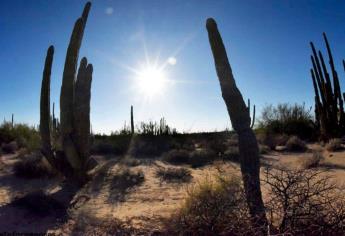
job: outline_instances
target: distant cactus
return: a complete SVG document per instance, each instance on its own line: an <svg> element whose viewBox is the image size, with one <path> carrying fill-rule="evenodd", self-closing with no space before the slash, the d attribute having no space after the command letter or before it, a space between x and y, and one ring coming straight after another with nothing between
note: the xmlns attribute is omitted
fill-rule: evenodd
<svg viewBox="0 0 345 236"><path fill-rule="evenodd" d="M133 106L131 106L131 133L133 136L134 132L134 117L133 110Z"/></svg>
<svg viewBox="0 0 345 236"><path fill-rule="evenodd" d="M93 70L92 65L87 63L87 59L83 58L80 63L78 74L76 73L78 60L79 50L82 42L83 34L91 4L89 1L85 6L82 17L77 20L74 27L68 48L65 63L60 98L60 112L61 126L55 118L54 109L53 110L53 134L59 125L60 138L59 139L61 143L57 150L53 150L51 140L50 117L50 77L54 51L54 47L50 46L47 53L42 82L41 93L40 118L40 131L42 139L42 152L49 162L56 168L62 172L67 176L72 177L79 182L85 182L86 178L86 166L89 156L90 128L90 110L91 88L92 74Z"/></svg>
<svg viewBox="0 0 345 236"><path fill-rule="evenodd" d="M241 170L249 211L252 218L252 223L255 228L259 227L264 231L266 230L267 222L260 186L260 180L259 175L260 171L259 152L257 141L254 133L250 127L251 123L250 112L244 101L241 93L237 87L232 72L224 45L216 23L214 19L210 18L207 20L206 27L208 32L209 40L213 55L217 74L219 80L223 98L225 102L234 130L238 133Z"/></svg>
<svg viewBox="0 0 345 236"><path fill-rule="evenodd" d="M326 140L331 138L338 137L345 135L345 120L344 105L345 94L342 94L340 87L339 78L335 66L329 43L324 32L323 35L328 54L331 71L331 75L328 71L321 51L316 51L314 44L310 42L312 50L311 61L312 63L311 76L313 84L315 96L315 114L316 124L320 131L321 139ZM345 64L343 60L344 70L345 68ZM331 76L332 74L332 82L331 80ZM331 86L333 81L333 87Z"/></svg>

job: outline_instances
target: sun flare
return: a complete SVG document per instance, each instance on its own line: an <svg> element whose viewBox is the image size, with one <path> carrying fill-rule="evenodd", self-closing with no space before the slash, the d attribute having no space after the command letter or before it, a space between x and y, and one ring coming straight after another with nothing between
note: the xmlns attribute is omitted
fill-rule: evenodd
<svg viewBox="0 0 345 236"><path fill-rule="evenodd" d="M163 71L158 68L152 67L147 67L138 72L137 79L138 85L140 92L150 97L162 93L166 85L167 80Z"/></svg>

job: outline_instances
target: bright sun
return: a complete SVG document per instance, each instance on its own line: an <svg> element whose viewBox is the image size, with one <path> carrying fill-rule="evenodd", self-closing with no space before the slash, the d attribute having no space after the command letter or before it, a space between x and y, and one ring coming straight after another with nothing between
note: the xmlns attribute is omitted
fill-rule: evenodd
<svg viewBox="0 0 345 236"><path fill-rule="evenodd" d="M167 80L163 72L163 71L158 68L152 67L148 67L143 69L137 73L138 86L140 91L141 92L147 96L151 97L158 94L162 93L165 87Z"/></svg>

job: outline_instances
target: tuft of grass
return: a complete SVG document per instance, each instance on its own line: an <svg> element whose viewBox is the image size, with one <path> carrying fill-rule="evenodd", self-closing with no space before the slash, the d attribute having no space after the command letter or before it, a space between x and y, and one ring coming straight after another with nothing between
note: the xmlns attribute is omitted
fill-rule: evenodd
<svg viewBox="0 0 345 236"><path fill-rule="evenodd" d="M295 152L303 152L307 150L307 148L306 143L296 136L291 136L293 137L290 137L286 144L286 147L288 151Z"/></svg>
<svg viewBox="0 0 345 236"><path fill-rule="evenodd" d="M170 235L239 235L239 232L243 232L248 228L249 222L247 206L245 202L244 191L242 187L241 182L237 176L218 176L214 182L208 178L191 188L187 192L187 197L180 209L167 220L165 231Z"/></svg>
<svg viewBox="0 0 345 236"><path fill-rule="evenodd" d="M305 169L309 169L318 167L323 160L324 162L324 158L325 159L321 152L313 152L313 154L312 156L302 160L302 167Z"/></svg>
<svg viewBox="0 0 345 236"><path fill-rule="evenodd" d="M192 179L191 171L189 169L181 167L182 168L175 168L169 167L167 168L162 167L158 168L155 174L156 174L156 178L157 177L162 181L173 183L177 183L188 182Z"/></svg>
<svg viewBox="0 0 345 236"><path fill-rule="evenodd" d="M38 153L33 153L25 155L19 157L20 160L14 164L13 170L16 176L18 177L31 179L35 178L39 178L48 177L48 178L56 176L57 173L56 173L45 159Z"/></svg>
<svg viewBox="0 0 345 236"><path fill-rule="evenodd" d="M337 138L333 139L329 140L329 141L326 145L326 147L325 147L327 151L332 152L333 152L337 151L342 150L343 146L342 148L342 140Z"/></svg>

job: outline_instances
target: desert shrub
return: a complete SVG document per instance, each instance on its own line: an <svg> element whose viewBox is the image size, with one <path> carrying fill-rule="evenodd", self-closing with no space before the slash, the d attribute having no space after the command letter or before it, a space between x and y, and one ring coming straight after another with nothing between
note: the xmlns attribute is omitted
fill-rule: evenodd
<svg viewBox="0 0 345 236"><path fill-rule="evenodd" d="M240 158L239 149L237 146L230 146L225 152L223 158L223 160L226 160L235 162L239 162Z"/></svg>
<svg viewBox="0 0 345 236"><path fill-rule="evenodd" d="M321 152L315 152L317 151L313 152L312 156L310 157L303 158L301 161L302 161L302 167L306 169L309 169L318 167L323 160L324 162L324 158L325 159Z"/></svg>
<svg viewBox="0 0 345 236"><path fill-rule="evenodd" d="M258 125L259 129L263 130L268 134L280 134L295 135L301 138L306 139L310 139L314 137L315 133L314 123L312 120L311 109L307 109L303 103L302 105L296 104L292 105L285 103L283 104L278 104L275 108L271 105L264 107L262 111L261 118Z"/></svg>
<svg viewBox="0 0 345 236"><path fill-rule="evenodd" d="M159 136L143 135L133 136L129 150L129 154L136 157L140 158L141 157L145 158L148 157L157 157L168 151L172 149L174 143L171 136Z"/></svg>
<svg viewBox="0 0 345 236"><path fill-rule="evenodd" d="M212 150L204 149L199 149L201 150L196 150L191 153L189 159L188 164L189 164L194 168L201 167L206 165L212 162L217 158L217 154Z"/></svg>
<svg viewBox="0 0 345 236"><path fill-rule="evenodd" d="M15 153L18 149L19 148L17 143L16 141L12 141L8 143L3 143L1 146L1 148L3 152L8 154L9 153Z"/></svg>
<svg viewBox="0 0 345 236"><path fill-rule="evenodd" d="M181 150L172 150L168 152L163 155L163 161L165 161L171 164L186 164L190 161L189 160L190 155L188 151L180 149Z"/></svg>
<svg viewBox="0 0 345 236"><path fill-rule="evenodd" d="M35 128L25 124L16 124L12 127L13 126L9 123L6 122L0 125L0 143L9 143L14 141L18 144L19 148L25 148L29 150L30 151L38 150L40 147L40 136L38 132Z"/></svg>
<svg viewBox="0 0 345 236"><path fill-rule="evenodd" d="M30 153L32 154L28 154L20 156L19 157L20 160L14 164L13 169L15 175L22 178L26 178L30 179L35 178L52 177L56 175L57 174L52 168L49 164L46 159L42 157L39 153Z"/></svg>
<svg viewBox="0 0 345 236"><path fill-rule="evenodd" d="M215 181L213 181L208 178L188 190L185 201L179 210L168 219L166 226L167 235L240 235L248 229L249 222L248 219L248 211L241 182L238 177L226 175L228 176L217 176Z"/></svg>
<svg viewBox="0 0 345 236"><path fill-rule="evenodd" d="M326 145L326 147L325 147L327 151L333 152L338 151L342 149L342 141L343 140L335 138L337 139L333 139L329 140L329 141Z"/></svg>
<svg viewBox="0 0 345 236"><path fill-rule="evenodd" d="M288 151L297 152L302 152L307 150L307 147L304 141L303 141L296 136L291 136L293 137L290 137L286 144L286 147Z"/></svg>
<svg viewBox="0 0 345 236"><path fill-rule="evenodd" d="M208 140L207 141L206 149L209 149L213 151L217 154L220 155L224 154L224 153L227 149L227 145L223 137L219 137L215 138Z"/></svg>
<svg viewBox="0 0 345 236"><path fill-rule="evenodd" d="M60 218L64 217L65 216L66 210L65 206L61 203L55 199L48 195L46 195L43 191L40 191L36 192L30 193L21 198L18 198L14 200L11 204L12 206L24 209L31 213L32 214L42 217L48 216L53 214Z"/></svg>
<svg viewBox="0 0 345 236"><path fill-rule="evenodd" d="M260 131L256 136L259 144L264 145L268 147L272 150L274 150L276 146L285 146L289 138L289 136L284 134L276 134L268 133Z"/></svg>
<svg viewBox="0 0 345 236"><path fill-rule="evenodd" d="M270 151L271 150L270 147L269 147L266 145L261 145L260 143L259 148L260 155L261 154L268 154Z"/></svg>
<svg viewBox="0 0 345 236"><path fill-rule="evenodd" d="M271 217L270 221L276 223L278 232L287 235L342 235L345 228L345 199L344 190L338 187L333 181L331 177L319 170L290 170L282 168L272 169L267 168L263 177L264 186L268 192L266 200L266 207L268 212Z"/></svg>
<svg viewBox="0 0 345 236"><path fill-rule="evenodd" d="M192 179L191 171L189 169L181 167L179 168L175 168L169 167L167 168L162 167L158 168L155 174L156 176L157 177L162 181L175 183L188 182Z"/></svg>
<svg viewBox="0 0 345 236"><path fill-rule="evenodd" d="M105 136L95 135L95 139L91 147L91 153L94 154L111 154L120 155L124 154L128 151L131 140L131 136L125 135L113 135L113 134L109 136Z"/></svg>

